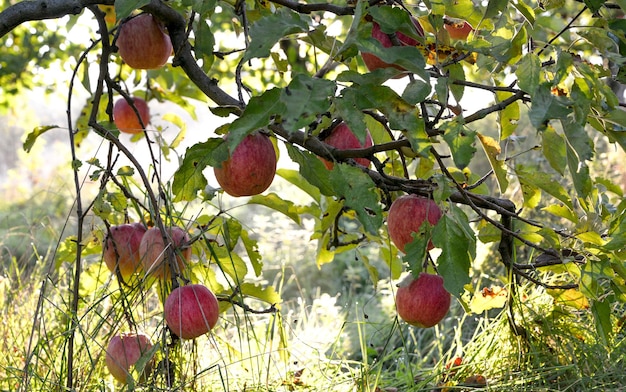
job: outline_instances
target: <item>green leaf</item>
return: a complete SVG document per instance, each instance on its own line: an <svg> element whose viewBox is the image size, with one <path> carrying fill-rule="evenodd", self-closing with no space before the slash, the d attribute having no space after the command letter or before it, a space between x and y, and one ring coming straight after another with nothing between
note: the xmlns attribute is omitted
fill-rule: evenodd
<svg viewBox="0 0 626 392"><path fill-rule="evenodd" d="M444 0L442 2L445 7L445 11L440 13L441 15L445 14L452 17L464 19L474 26L478 26L480 22L484 19L483 14L482 7L477 7L472 0Z"/></svg>
<svg viewBox="0 0 626 392"><path fill-rule="evenodd" d="M517 101L508 105L502 110L498 112L498 123L500 127L500 140L503 140L514 134L515 130L517 129L520 118L520 103ZM504 92L497 92L496 95L498 102L501 102L512 96L512 93Z"/></svg>
<svg viewBox="0 0 626 392"><path fill-rule="evenodd" d="M550 213L556 216L564 218L574 223L578 223L579 221L578 216L568 207L563 205L553 204L542 208L542 210Z"/></svg>
<svg viewBox="0 0 626 392"><path fill-rule="evenodd" d="M231 251L225 246L215 246L211 247L212 255L212 261L215 262L223 273L231 278L236 282L242 282L248 271L246 262L236 253Z"/></svg>
<svg viewBox="0 0 626 392"><path fill-rule="evenodd" d="M525 182L520 180L520 186L522 193L524 201L523 205L527 208L532 209L537 207L541 199L541 193L540 189L536 186L530 183Z"/></svg>
<svg viewBox="0 0 626 392"><path fill-rule="evenodd" d="M486 154L492 169L496 177L501 194L505 192L508 186L507 171L504 161L499 159L498 156L501 152L501 149L499 143L491 137L477 133L478 138Z"/></svg>
<svg viewBox="0 0 626 392"><path fill-rule="evenodd" d="M319 114L328 112L331 104L331 98L335 96L336 85L333 81L317 78L302 74L297 74L287 87L283 90L280 98L285 107L284 114L282 120L286 129L290 129L297 130L313 122Z"/></svg>
<svg viewBox="0 0 626 392"><path fill-rule="evenodd" d="M150 0L116 0L114 4L115 8L116 15L116 19L119 21L129 16L136 10L150 3Z"/></svg>
<svg viewBox="0 0 626 392"><path fill-rule="evenodd" d="M254 204L263 205L270 208L282 213L286 216L292 219L296 224L301 225L300 214L299 208L292 202L288 200L282 198L275 193L268 193L270 194L258 195L252 196L248 202L248 204Z"/></svg>
<svg viewBox="0 0 626 392"><path fill-rule="evenodd" d="M402 94L402 98L409 103L414 105L423 101L430 95L431 91L431 85L419 79L414 79L407 84Z"/></svg>
<svg viewBox="0 0 626 392"><path fill-rule="evenodd" d="M427 220L425 220L418 231L412 234L413 240L405 245L405 256L401 259L408 265L408 269L415 278L417 278L423 269L424 261L427 255L428 249L428 245L431 241L432 234L432 227Z"/></svg>
<svg viewBox="0 0 626 392"><path fill-rule="evenodd" d="M414 73L424 80L429 80L429 77L425 70L426 66L425 60L421 52L418 48L410 46L394 46L386 48L377 40L372 37L372 24L368 23L364 23L359 25L357 45L358 49L362 52L371 53L385 62L391 64L395 64L402 67L408 71Z"/></svg>
<svg viewBox="0 0 626 392"><path fill-rule="evenodd" d="M379 24L382 32L389 34L400 32L417 40L421 40L424 38L419 35L414 25L408 12L399 7L383 6L378 6L374 7L370 7L368 10L369 15Z"/></svg>
<svg viewBox="0 0 626 392"><path fill-rule="evenodd" d="M541 171L539 167L523 165L516 165L515 171L520 182L538 188L554 197L571 209L573 209L573 204L570 196L560 183L552 179L550 175Z"/></svg>
<svg viewBox="0 0 626 392"><path fill-rule="evenodd" d="M476 151L474 144L476 137L476 132L464 127L464 125L458 121L448 121L440 128L445 131L443 138L450 148L455 165L460 169L467 167L473 158Z"/></svg>
<svg viewBox="0 0 626 392"><path fill-rule="evenodd" d="M380 111L387 116L391 128L397 130L409 131L414 131L423 127L423 120L418 109L404 100L394 90L387 86L377 85L356 85L350 87L344 88L341 95L335 99L336 108L341 117L346 121L353 132L360 140L365 140L366 129L362 111L365 110L375 109Z"/></svg>
<svg viewBox="0 0 626 392"><path fill-rule="evenodd" d="M611 321L611 303L607 298L603 301L599 301L597 300L593 301L591 308L594 318L595 322L596 330L606 346L610 346L612 338L613 333L613 329Z"/></svg>
<svg viewBox="0 0 626 392"><path fill-rule="evenodd" d="M251 238L246 230L242 230L240 237L245 248L249 259L255 273L255 276L259 277L261 275L262 271L263 264L261 255L258 250L257 241Z"/></svg>
<svg viewBox="0 0 626 392"><path fill-rule="evenodd" d="M527 23L532 27L534 27L535 21L535 13L534 9L527 5L525 1L523 0L518 0L513 2L513 6L517 9L524 18Z"/></svg>
<svg viewBox="0 0 626 392"><path fill-rule="evenodd" d="M467 236L466 231L457 221L446 214L444 214L433 230L432 242L437 247L443 249L437 260L439 274L444 278L444 287L454 296L459 297L463 293L465 285L471 282L469 275L469 271L471 263L470 254L471 241Z"/></svg>
<svg viewBox="0 0 626 392"><path fill-rule="evenodd" d="M240 293L245 296L255 298L260 300L271 305L275 305L280 310L280 304L282 300L279 293L275 289L273 286L268 286L264 287L258 284L248 283L243 283L239 285Z"/></svg>
<svg viewBox="0 0 626 392"><path fill-rule="evenodd" d="M464 94L465 88L464 84L454 82L464 82L466 79L463 65L459 63L455 63L445 67L445 71L448 75L448 87L454 98L458 102L460 102Z"/></svg>
<svg viewBox="0 0 626 392"><path fill-rule="evenodd" d="M280 98L282 93L281 89L273 88L274 89L266 90L262 95L251 98L242 115L230 124L228 136L228 141L229 151L233 151L236 146L249 134L253 132L269 125L273 116L283 114L286 109L284 104Z"/></svg>
<svg viewBox="0 0 626 392"><path fill-rule="evenodd" d="M489 1L486 8L484 17L487 18L493 18L497 16L503 11L505 10L508 4L508 0L489 0Z"/></svg>
<svg viewBox="0 0 626 392"><path fill-rule="evenodd" d="M214 54L215 38L206 20L200 20L199 22L194 24L194 34L195 38L194 45L194 52L197 59L201 59L203 62L203 69L208 70L212 64L214 59Z"/></svg>
<svg viewBox="0 0 626 392"><path fill-rule="evenodd" d="M551 125L540 128L542 140L542 149L544 157L546 158L552 168L562 175L563 175L567 165L567 148L564 137L558 134Z"/></svg>
<svg viewBox="0 0 626 392"><path fill-rule="evenodd" d="M60 128L55 125L49 125L47 126L39 126L34 128L33 131L28 134L23 144L23 148L26 152L30 152L34 144L38 137L52 129Z"/></svg>
<svg viewBox="0 0 626 392"><path fill-rule="evenodd" d="M320 190L316 187L312 185L296 170L280 168L275 173L290 183L296 186L313 198L318 205L321 201L321 195Z"/></svg>
<svg viewBox="0 0 626 392"><path fill-rule="evenodd" d="M626 152L626 112L621 109L613 109L603 118L609 122L612 126L605 129L606 134L608 135L611 141L618 143Z"/></svg>
<svg viewBox="0 0 626 392"><path fill-rule="evenodd" d="M298 13L285 7L280 7L277 12L271 15L258 19L250 28L249 34L251 38L250 43L242 60L244 62L254 58L261 58L270 56L270 49L281 39L287 35L298 33L304 33L308 32L309 28L306 18Z"/></svg>
<svg viewBox="0 0 626 392"><path fill-rule="evenodd" d="M330 174L331 185L338 197L345 199L345 205L355 211L359 220L363 225L366 231L376 236L383 222L382 215L382 209L378 201L377 193L375 191L375 185L370 176L357 167L343 164L335 164Z"/></svg>
<svg viewBox="0 0 626 392"><path fill-rule="evenodd" d="M532 125L539 129L546 121L552 119L565 119L573 110L571 107L571 103L566 97L557 97L551 93L551 86L547 83L540 84L532 98L532 105L529 113L529 117Z"/></svg>
<svg viewBox="0 0 626 392"><path fill-rule="evenodd" d="M541 61L537 55L533 53L529 53L522 58L518 64L515 73L518 79L518 84L519 88L533 96L540 84L541 72Z"/></svg>
<svg viewBox="0 0 626 392"><path fill-rule="evenodd" d="M225 141L221 138L212 138L204 142L198 143L188 148L180 165L174 174L172 186L172 191L175 196L173 202L184 201L193 201L197 196L197 192L205 189L208 183L202 171L208 166L217 166L228 157L228 153Z"/></svg>
<svg viewBox="0 0 626 392"><path fill-rule="evenodd" d="M299 171L303 178L315 187L318 188L321 194L329 196L334 195L334 190L329 177L329 172L326 168L321 160L315 155L309 152L298 149L289 144L286 144L287 150L291 160L299 165Z"/></svg>

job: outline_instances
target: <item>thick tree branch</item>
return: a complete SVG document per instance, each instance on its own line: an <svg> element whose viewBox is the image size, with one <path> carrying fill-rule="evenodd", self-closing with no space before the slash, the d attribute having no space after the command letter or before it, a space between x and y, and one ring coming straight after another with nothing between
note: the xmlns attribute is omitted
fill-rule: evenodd
<svg viewBox="0 0 626 392"><path fill-rule="evenodd" d="M23 23L31 21L61 18L66 15L75 15L79 14L87 7L91 5L102 4L113 4L114 0L36 0L28 1L22 1L8 7L0 13L0 39Z"/></svg>
<svg viewBox="0 0 626 392"><path fill-rule="evenodd" d="M204 94L218 105L232 108L234 114L240 115L245 104L229 95L217 85L218 81L210 77L200 68L191 52L192 48L188 40L187 29L187 22L183 16L168 5L158 0L154 0L142 9L152 14L165 23L172 42L175 54L173 66L180 66L191 80Z"/></svg>
<svg viewBox="0 0 626 392"><path fill-rule="evenodd" d="M175 51L174 66L180 66L204 94L218 105L232 107L235 114L240 114L244 104L231 96L219 87L216 80L207 76L198 65L191 52L192 48L187 39L186 29L187 25L185 18L179 13L166 4L158 0L154 0L142 9L151 13L164 22L168 30ZM0 12L0 39L20 25L29 21L54 19L69 15L79 14L89 6L100 4L113 4L113 0L42 0L30 1L26 0L15 4Z"/></svg>

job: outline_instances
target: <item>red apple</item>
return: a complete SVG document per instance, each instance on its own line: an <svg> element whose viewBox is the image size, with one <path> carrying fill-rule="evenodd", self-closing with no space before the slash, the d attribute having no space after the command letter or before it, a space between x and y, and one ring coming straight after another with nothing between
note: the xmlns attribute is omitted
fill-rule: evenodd
<svg viewBox="0 0 626 392"><path fill-rule="evenodd" d="M444 28L448 31L450 38L460 40L466 40L469 34L474 30L472 26L467 21L460 19L446 17L444 21Z"/></svg>
<svg viewBox="0 0 626 392"><path fill-rule="evenodd" d="M131 366L135 365L137 361L151 349L152 345L148 336L142 333L126 333L113 336L109 342L106 351L105 363L112 376L122 383L126 383L129 375ZM150 360L144 369L144 373L151 367Z"/></svg>
<svg viewBox="0 0 626 392"><path fill-rule="evenodd" d="M119 28L119 34L116 43L120 55L126 64L135 69L154 69L162 67L167 61L172 52L172 45L169 37L164 31L164 27L151 14L143 13L130 19L122 24Z"/></svg>
<svg viewBox="0 0 626 392"><path fill-rule="evenodd" d="M362 52L361 56L368 70L373 71L380 68L384 68L393 67L403 71L407 70L399 65L386 63L372 53ZM393 43L389 35L382 31L379 24L373 21L372 33L372 37L379 41L385 48L393 46ZM415 46L420 42L400 32L396 32L396 37L402 46ZM419 36L424 36L424 31L417 19L410 17ZM401 77L405 75L400 75L397 77Z"/></svg>
<svg viewBox="0 0 626 392"><path fill-rule="evenodd" d="M411 275L400 285L397 291L395 301L398 315L406 322L411 325L422 328L426 328L431 327L439 323L445 316L449 310L451 301L451 294L443 287L443 280L440 276L425 273L421 273L416 280Z"/></svg>
<svg viewBox="0 0 626 392"><path fill-rule="evenodd" d="M364 148L373 146L373 141L370 133L367 131L365 143L361 143L359 140L345 123L341 123L332 130L329 136L328 136L322 141L340 150ZM369 167L370 163L370 160L366 158L355 158L355 161L362 166ZM327 169L331 170L335 163L321 158L320 157Z"/></svg>
<svg viewBox="0 0 626 392"><path fill-rule="evenodd" d="M116 101L113 108L113 119L116 126L121 132L132 134L142 133L146 126L150 120L150 111L147 102L141 98L133 97L133 104L137 110L137 114L135 111L125 98L121 98ZM138 112L139 118L137 115Z"/></svg>
<svg viewBox="0 0 626 392"><path fill-rule="evenodd" d="M271 184L274 178L276 171L277 159L273 144L267 135L257 132L245 137L236 147L228 159L221 163L221 167L215 167L214 172L216 179L224 191L230 195L235 197L244 196L250 196L259 194L266 190Z"/></svg>
<svg viewBox="0 0 626 392"><path fill-rule="evenodd" d="M401 196L393 202L389 210L387 221L389 235L392 241L400 251L404 252L407 244L413 241L413 233L417 233L424 222L427 221L431 225L435 225L442 216L442 212L433 200L411 194ZM429 250L433 248L433 244L429 241L428 248Z"/></svg>
<svg viewBox="0 0 626 392"><path fill-rule="evenodd" d="M115 272L117 267L122 277L127 278L141 267L141 262L139 252L139 246L143 236L146 231L146 227L141 223L134 223L115 226L110 227L104 241L103 250L103 258L110 271Z"/></svg>
<svg viewBox="0 0 626 392"><path fill-rule="evenodd" d="M200 284L191 284L176 288L168 296L164 304L164 316L166 323L173 333L183 339L193 339L209 332L217 324L219 313L219 306L216 296L206 287Z"/></svg>
<svg viewBox="0 0 626 392"><path fill-rule="evenodd" d="M165 246L166 243L171 243L174 247L173 251L179 272L185 269L185 262L191 258L192 251L189 243L190 239L188 233L180 227L175 226L170 228L166 228L166 235L170 241L165 243L161 232L158 227L153 227L147 230L140 243L139 250L139 255L144 269L146 273L162 279L169 279L171 276L171 268L170 263L166 258L167 252Z"/></svg>

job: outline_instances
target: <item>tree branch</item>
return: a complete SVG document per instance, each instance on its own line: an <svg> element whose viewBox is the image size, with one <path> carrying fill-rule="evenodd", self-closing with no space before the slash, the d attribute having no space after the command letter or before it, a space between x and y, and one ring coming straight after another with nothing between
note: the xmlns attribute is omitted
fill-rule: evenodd
<svg viewBox="0 0 626 392"><path fill-rule="evenodd" d="M87 7L91 5L102 4L107 4L111 5L115 2L112 0L38 0L28 1L22 1L8 7L0 13L0 39L23 23L31 21L61 18L66 15L75 15L79 14Z"/></svg>

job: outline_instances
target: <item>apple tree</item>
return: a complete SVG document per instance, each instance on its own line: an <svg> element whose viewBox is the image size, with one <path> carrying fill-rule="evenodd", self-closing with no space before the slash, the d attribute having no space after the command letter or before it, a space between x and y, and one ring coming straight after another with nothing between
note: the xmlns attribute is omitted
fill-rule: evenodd
<svg viewBox="0 0 626 392"><path fill-rule="evenodd" d="M547 289L556 298L583 298L607 344L618 323L612 305L626 301L626 207L620 162L606 166L607 159L626 148L626 114L622 106L626 43L626 2L597 0L575 2L442 0L418 2L385 1L201 0L27 0L12 4L5 1L0 16L0 106L10 106L12 93L43 83L36 75L55 61L65 63L73 76L67 93L69 109L73 90L84 87L90 96L80 114L68 110L67 125L77 186L77 215L81 229L65 245L73 250L66 258L74 263L73 307L78 310L82 259L103 251L91 242L112 234L121 225L140 221L143 230L154 230L160 246L143 271L132 280L119 259L107 263L125 291L139 285L159 285L162 301L176 287L202 283L217 295L222 313L235 306L258 312L276 312L280 301L272 287L249 283L248 278L263 276L263 258L244 225L219 206L222 200L234 197L278 211L298 223L305 215L316 221L310 238L317 242L317 265L330 263L339 253L374 247L395 281L407 272L416 277L425 270L442 276L445 289L466 306L476 291L473 264L479 244L495 245L499 267L492 278L508 286L508 306L516 300L515 287L523 282ZM204 140L178 152L185 125L173 120L182 131L171 141L148 129L144 103L170 102L194 114L194 105L206 105L224 125L204 124ZM427 219L424 209L387 219L392 203L407 194L436 204L438 220ZM109 147L108 161L82 161L80 145L86 137L103 139ZM88 165L91 180L100 184L96 198L82 199L78 173ZM276 175L307 195L307 204L293 199L291 191L276 192L269 186ZM160 177L157 157L173 154L178 167L171 179ZM148 165L134 156L127 143L146 143L154 156ZM43 124L28 135L23 148L30 149L40 135L56 127ZM99 235L85 230L88 213L99 217ZM71 342L67 347L70 364L66 384L70 389L80 380L72 379ZM184 228L188 237L181 242L174 239L169 227ZM511 314L510 323L515 334L524 335L524 325ZM380 273L363 257L364 265L375 283ZM150 274L155 259L171 273ZM63 27L52 30L45 20L61 19ZM266 308L251 309L249 299L263 300ZM401 246L391 233L404 230ZM187 213L197 205L206 206L201 213ZM86 26L91 40L80 42ZM120 125L125 118L135 125ZM128 130L136 136L122 138ZM130 163L119 164L119 155ZM70 331L81 321L74 319Z"/></svg>

